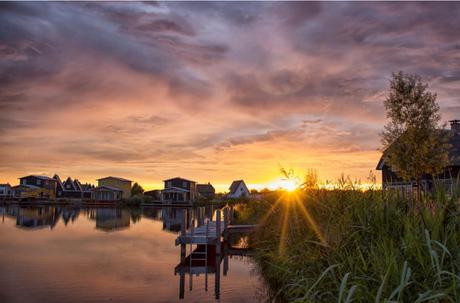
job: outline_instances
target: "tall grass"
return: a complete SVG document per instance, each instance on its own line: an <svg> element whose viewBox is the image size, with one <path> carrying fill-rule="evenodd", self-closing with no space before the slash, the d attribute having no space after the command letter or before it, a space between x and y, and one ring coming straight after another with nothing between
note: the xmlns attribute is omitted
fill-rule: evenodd
<svg viewBox="0 0 460 303"><path fill-rule="evenodd" d="M250 201L246 206L240 206L236 213L240 222L255 221L261 224L249 242L256 250L256 260L263 276L270 286L274 300L294 302L460 302L460 222L456 195L450 198L443 194L419 202L417 208L409 208L410 203L404 197L376 190L363 191L350 189L332 190L319 189L295 194L275 193L261 201Z"/></svg>

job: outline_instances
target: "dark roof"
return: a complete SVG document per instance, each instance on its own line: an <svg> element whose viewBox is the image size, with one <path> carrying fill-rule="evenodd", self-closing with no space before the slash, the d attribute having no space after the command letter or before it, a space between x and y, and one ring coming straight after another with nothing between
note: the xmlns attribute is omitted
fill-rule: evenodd
<svg viewBox="0 0 460 303"><path fill-rule="evenodd" d="M144 191L144 194L155 193L159 193L162 191L158 189L153 189L155 190Z"/></svg>
<svg viewBox="0 0 460 303"><path fill-rule="evenodd" d="M4 183L6 184L0 184L0 186L6 186L10 187L12 186L8 183Z"/></svg>
<svg viewBox="0 0 460 303"><path fill-rule="evenodd" d="M22 179L30 177L34 177L39 179L46 180L56 181L55 179L42 175L29 175L27 176L21 177L18 179Z"/></svg>
<svg viewBox="0 0 460 303"><path fill-rule="evenodd" d="M124 178L112 176L110 176L106 177L97 179L98 180L111 179L109 178L116 179L122 181L128 182L132 182L133 181Z"/></svg>
<svg viewBox="0 0 460 303"><path fill-rule="evenodd" d="M195 183L197 182L191 180L179 177L175 177L173 178L172 178L164 180L162 181L165 182L175 180L177 179L190 182Z"/></svg>
<svg viewBox="0 0 460 303"><path fill-rule="evenodd" d="M451 149L449 153L449 166L460 166L460 133L459 133L455 131L446 129L445 132L450 132L449 142L451 146ZM385 164L384 162L383 155L382 155L376 167L376 170L382 170Z"/></svg>
<svg viewBox="0 0 460 303"><path fill-rule="evenodd" d="M197 191L200 192L210 192L214 193L215 192L215 188L209 183L205 184L197 184Z"/></svg>
<svg viewBox="0 0 460 303"><path fill-rule="evenodd" d="M229 189L230 191L230 193L234 193L237 189L238 187L241 183L245 185L244 181L242 180L235 180L237 181L233 181Z"/></svg>
<svg viewBox="0 0 460 303"><path fill-rule="evenodd" d="M66 187L66 185L70 185L71 187L74 191L78 189L76 188L74 183L73 182L73 181L69 176L63 184L64 184L64 187ZM68 188L63 188L66 189Z"/></svg>
<svg viewBox="0 0 460 303"><path fill-rule="evenodd" d="M109 186L105 186L105 185L103 186L99 186L93 189L95 191L104 190L108 190L122 192L122 190L121 189Z"/></svg>

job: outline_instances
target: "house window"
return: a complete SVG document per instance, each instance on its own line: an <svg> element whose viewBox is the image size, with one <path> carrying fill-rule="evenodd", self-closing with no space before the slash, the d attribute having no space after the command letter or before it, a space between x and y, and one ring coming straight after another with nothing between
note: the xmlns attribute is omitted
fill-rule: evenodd
<svg viewBox="0 0 460 303"><path fill-rule="evenodd" d="M4 191L2 190L0 190L0 195L3 195L4 193Z"/></svg>
<svg viewBox="0 0 460 303"><path fill-rule="evenodd" d="M166 187L171 187L171 181L169 181L166 183Z"/></svg>
<svg viewBox="0 0 460 303"><path fill-rule="evenodd" d="M183 180L182 185L185 189L187 187L187 183L188 182L184 181Z"/></svg>
<svg viewBox="0 0 460 303"><path fill-rule="evenodd" d="M27 183L26 179L23 179L22 182L23 185L26 185Z"/></svg>
<svg viewBox="0 0 460 303"><path fill-rule="evenodd" d="M39 179L37 179L37 185L41 185L41 180Z"/></svg>

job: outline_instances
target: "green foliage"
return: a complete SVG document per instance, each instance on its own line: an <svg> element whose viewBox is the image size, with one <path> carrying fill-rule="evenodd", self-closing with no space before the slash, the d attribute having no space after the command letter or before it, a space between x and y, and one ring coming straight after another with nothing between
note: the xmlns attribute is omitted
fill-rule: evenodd
<svg viewBox="0 0 460 303"><path fill-rule="evenodd" d="M384 103L389 121L381 135L384 152L385 163L402 178L407 181L419 181L424 174L437 175L448 165L448 153L450 146L448 142L448 133L438 128L441 118L436 100L436 94L427 90L428 86L418 75L399 73L393 75L390 84L390 93Z"/></svg>
<svg viewBox="0 0 460 303"><path fill-rule="evenodd" d="M136 182L132 185L131 192L132 196L141 195L144 193L144 190L141 185L140 185Z"/></svg>
<svg viewBox="0 0 460 303"><path fill-rule="evenodd" d="M256 259L262 275L271 287L273 299L292 302L460 302L460 250L458 246L460 239L460 225L457 197L449 198L444 195L437 195L437 200L422 200L423 207L418 211L407 207L407 201L391 192L350 190L326 190L321 189L284 196L280 193L268 195L266 201L252 201L236 209L238 223L257 222L261 225L248 241L256 250Z"/></svg>

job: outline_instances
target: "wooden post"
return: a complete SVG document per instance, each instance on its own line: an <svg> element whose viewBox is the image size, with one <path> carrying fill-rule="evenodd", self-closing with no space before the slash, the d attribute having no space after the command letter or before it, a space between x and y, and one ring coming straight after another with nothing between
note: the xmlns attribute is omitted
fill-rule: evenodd
<svg viewBox="0 0 460 303"><path fill-rule="evenodd" d="M227 276L227 274L229 266L229 252L228 254L229 245L228 243L224 243L224 254L223 271L223 275L226 276Z"/></svg>
<svg viewBox="0 0 460 303"><path fill-rule="evenodd" d="M185 209L182 209L182 219L181 230L181 234L182 236L185 235L186 231L187 219L187 214Z"/></svg>
<svg viewBox="0 0 460 303"><path fill-rule="evenodd" d="M229 214L228 212L229 210L226 206L224 209L224 241L227 242L228 240L228 232L229 218Z"/></svg>
<svg viewBox="0 0 460 303"><path fill-rule="evenodd" d="M221 212L222 211L218 210L216 212L216 254L219 255L221 254L221 243L220 239L221 235Z"/></svg>
<svg viewBox="0 0 460 303"><path fill-rule="evenodd" d="M179 299L184 299L185 282L185 273L180 273L180 277L179 288L180 288L179 293Z"/></svg>
<svg viewBox="0 0 460 303"><path fill-rule="evenodd" d="M215 282L215 298L218 300L220 297L220 274L221 260L219 255L216 255L216 263ZM219 245L220 247L220 242Z"/></svg>

